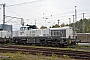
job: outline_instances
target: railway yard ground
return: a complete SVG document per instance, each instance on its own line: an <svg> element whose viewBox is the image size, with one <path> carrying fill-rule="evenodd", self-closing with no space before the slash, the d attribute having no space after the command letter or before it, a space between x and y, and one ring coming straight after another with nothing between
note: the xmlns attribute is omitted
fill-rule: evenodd
<svg viewBox="0 0 90 60"><path fill-rule="evenodd" d="M79 45L73 46L69 46L64 48L54 47L48 47L36 46L34 45L30 46L16 45L4 44L3 46L1 43L0 48L0 60L22 60L20 59L25 60L90 60L90 46L86 46L85 44L85 46L81 45L77 44Z"/></svg>
<svg viewBox="0 0 90 60"><path fill-rule="evenodd" d="M0 58L0 60L77 60L75 59L71 59L67 57L61 57L53 56L50 57L42 55L37 54L39 55L33 55L29 54L25 53L27 54L22 54L19 52L15 53L0 53L0 56L1 54L2 58Z"/></svg>

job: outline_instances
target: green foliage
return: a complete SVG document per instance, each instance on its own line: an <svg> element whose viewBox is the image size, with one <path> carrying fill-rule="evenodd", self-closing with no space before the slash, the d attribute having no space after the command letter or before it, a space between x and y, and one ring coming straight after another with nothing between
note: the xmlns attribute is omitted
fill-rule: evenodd
<svg viewBox="0 0 90 60"><path fill-rule="evenodd" d="M66 50L72 50L72 48L68 48L70 47L66 48L64 49Z"/></svg>
<svg viewBox="0 0 90 60"><path fill-rule="evenodd" d="M82 19L73 24L72 22L70 25L72 28L75 24L75 31L79 33L90 33L90 19L84 19L82 20Z"/></svg>
<svg viewBox="0 0 90 60"><path fill-rule="evenodd" d="M64 23L60 25L56 24L51 27L51 26L48 28L56 28L60 27L69 26L68 24L65 25Z"/></svg>
<svg viewBox="0 0 90 60"><path fill-rule="evenodd" d="M58 56L57 55L53 53L51 57L54 58L58 58Z"/></svg>
<svg viewBox="0 0 90 60"><path fill-rule="evenodd" d="M25 52L24 54L29 55L29 52Z"/></svg>
<svg viewBox="0 0 90 60"><path fill-rule="evenodd" d="M35 46L35 44L30 45L33 46Z"/></svg>
<svg viewBox="0 0 90 60"><path fill-rule="evenodd" d="M10 56L10 58L4 58L1 60L14 60L21 59L24 60L22 59L27 57L26 56L25 54L21 54L23 53L21 52L9 53L10 52L6 53L5 52L4 56Z"/></svg>
<svg viewBox="0 0 90 60"><path fill-rule="evenodd" d="M46 26L41 26L40 29L48 28Z"/></svg>
<svg viewBox="0 0 90 60"><path fill-rule="evenodd" d="M3 58L2 60L13 60L11 59Z"/></svg>
<svg viewBox="0 0 90 60"><path fill-rule="evenodd" d="M36 55L41 56L44 54L42 53L36 53Z"/></svg>
<svg viewBox="0 0 90 60"><path fill-rule="evenodd" d="M61 57L65 59L70 58L68 55L62 55Z"/></svg>
<svg viewBox="0 0 90 60"><path fill-rule="evenodd" d="M67 23L65 26L69 26Z"/></svg>
<svg viewBox="0 0 90 60"><path fill-rule="evenodd" d="M64 23L59 26L63 27L65 26L65 25Z"/></svg>
<svg viewBox="0 0 90 60"><path fill-rule="evenodd" d="M56 24L51 27L54 28L61 27L57 24Z"/></svg>

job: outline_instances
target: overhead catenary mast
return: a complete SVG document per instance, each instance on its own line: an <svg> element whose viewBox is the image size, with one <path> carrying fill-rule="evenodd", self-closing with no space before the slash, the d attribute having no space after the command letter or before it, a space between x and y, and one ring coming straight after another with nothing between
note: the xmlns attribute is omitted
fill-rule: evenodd
<svg viewBox="0 0 90 60"><path fill-rule="evenodd" d="M75 19L74 23L78 22L77 21L77 11L76 7L78 6L75 6ZM76 32L76 24L74 28L75 30L74 31Z"/></svg>
<svg viewBox="0 0 90 60"><path fill-rule="evenodd" d="M3 26L2 27L4 31L5 29L5 4L0 4L1 5L3 6Z"/></svg>
<svg viewBox="0 0 90 60"><path fill-rule="evenodd" d="M3 4L3 25L5 25L5 4Z"/></svg>
<svg viewBox="0 0 90 60"><path fill-rule="evenodd" d="M59 21L61 20L56 20L58 21L58 25L59 25Z"/></svg>
<svg viewBox="0 0 90 60"><path fill-rule="evenodd" d="M83 18L82 29L83 34L85 32L84 28L85 29L84 23L85 25L84 18L84 14L86 13L81 13L83 14Z"/></svg>
<svg viewBox="0 0 90 60"><path fill-rule="evenodd" d="M75 35L75 21L74 16L76 15L72 15L73 17L73 29Z"/></svg>
<svg viewBox="0 0 90 60"><path fill-rule="evenodd" d="M69 27L72 27L70 26L71 22L71 18L69 18Z"/></svg>

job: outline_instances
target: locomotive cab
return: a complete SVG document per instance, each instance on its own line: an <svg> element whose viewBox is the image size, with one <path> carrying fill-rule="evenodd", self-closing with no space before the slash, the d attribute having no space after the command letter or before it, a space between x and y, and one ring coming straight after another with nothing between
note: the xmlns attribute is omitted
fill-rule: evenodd
<svg viewBox="0 0 90 60"><path fill-rule="evenodd" d="M28 29L28 26L22 26L24 27L20 27L20 31L24 31Z"/></svg>
<svg viewBox="0 0 90 60"><path fill-rule="evenodd" d="M28 25L28 24L25 26L20 27L20 31L23 31L33 29L37 29L37 26L35 25Z"/></svg>

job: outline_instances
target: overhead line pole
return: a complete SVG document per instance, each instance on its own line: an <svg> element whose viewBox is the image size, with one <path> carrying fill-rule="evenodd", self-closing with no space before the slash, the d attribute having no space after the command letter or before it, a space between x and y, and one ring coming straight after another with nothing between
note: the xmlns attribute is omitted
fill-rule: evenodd
<svg viewBox="0 0 90 60"><path fill-rule="evenodd" d="M84 17L85 13L81 13L83 14L83 18L82 29L83 34L85 32L84 29L85 28L84 23Z"/></svg>
<svg viewBox="0 0 90 60"><path fill-rule="evenodd" d="M4 31L5 29L5 4L0 4L1 5L3 6L3 24L2 27Z"/></svg>
<svg viewBox="0 0 90 60"><path fill-rule="evenodd" d="M84 18L84 14L86 13L82 13L83 15L83 20Z"/></svg>
<svg viewBox="0 0 90 60"><path fill-rule="evenodd" d="M69 27L72 27L70 26L71 22L71 18L69 18Z"/></svg>
<svg viewBox="0 0 90 60"><path fill-rule="evenodd" d="M35 26L36 24L36 19L35 21Z"/></svg>
<svg viewBox="0 0 90 60"><path fill-rule="evenodd" d="M58 25L59 25L59 21L61 20L56 20L58 21Z"/></svg>
<svg viewBox="0 0 90 60"><path fill-rule="evenodd" d="M74 16L76 15L72 15L73 17L73 29L75 35L75 23Z"/></svg>
<svg viewBox="0 0 90 60"><path fill-rule="evenodd" d="M75 19L74 23L78 22L77 21L77 11L76 7L78 6L75 6ZM76 24L73 25L75 25L74 30L75 28L74 32L76 29Z"/></svg>
<svg viewBox="0 0 90 60"><path fill-rule="evenodd" d="M5 4L3 4L3 28L5 31Z"/></svg>

